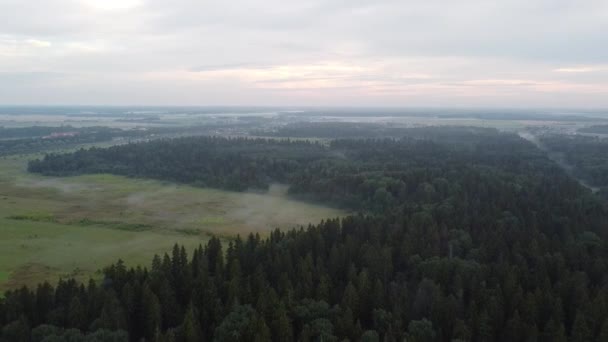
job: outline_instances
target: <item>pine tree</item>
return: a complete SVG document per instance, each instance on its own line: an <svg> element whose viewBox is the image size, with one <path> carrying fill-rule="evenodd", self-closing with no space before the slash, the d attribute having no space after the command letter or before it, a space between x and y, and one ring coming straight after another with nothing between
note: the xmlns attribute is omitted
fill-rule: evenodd
<svg viewBox="0 0 608 342"><path fill-rule="evenodd" d="M77 329L82 330L86 329L86 323L87 325L86 317L87 319L86 311L79 298L74 296L70 303L68 311L68 326L72 328L76 328Z"/></svg>
<svg viewBox="0 0 608 342"><path fill-rule="evenodd" d="M591 332L586 321L585 315L580 310L576 312L576 317L572 326L571 341L576 342L583 342L591 340Z"/></svg>
<svg viewBox="0 0 608 342"><path fill-rule="evenodd" d="M29 324L26 318L23 315L21 318L6 325L0 330L2 336L6 341L15 342L30 342L30 329Z"/></svg>
<svg viewBox="0 0 608 342"><path fill-rule="evenodd" d="M251 330L253 338L253 342L262 342L271 341L271 333L269 328L262 316L258 315L253 321L251 325Z"/></svg>
<svg viewBox="0 0 608 342"><path fill-rule="evenodd" d="M181 324L184 340L186 342L203 342L203 333L200 324L198 320L198 316L195 309L193 305L189 305L185 315L183 323Z"/></svg>
<svg viewBox="0 0 608 342"><path fill-rule="evenodd" d="M435 340L436 334L434 330L431 322L426 319L418 320L411 321L408 325L408 341L417 342L431 342Z"/></svg>
<svg viewBox="0 0 608 342"><path fill-rule="evenodd" d="M557 321L554 317L547 323L543 332L543 336L546 340L551 341L562 342L566 342L567 340L566 332L563 324L561 321Z"/></svg>
<svg viewBox="0 0 608 342"><path fill-rule="evenodd" d="M608 341L608 318L606 318L603 323L597 340L600 341Z"/></svg>
<svg viewBox="0 0 608 342"><path fill-rule="evenodd" d="M349 282L344 291L341 304L342 308L351 310L353 317L358 317L360 306L360 301L359 297L358 292L353 284L354 283Z"/></svg>
<svg viewBox="0 0 608 342"><path fill-rule="evenodd" d="M162 327L162 319L160 303L158 297L151 291L150 287L146 284L143 289L142 294L141 302L143 306L142 309L142 321L141 325L143 329L143 335L148 341L153 341Z"/></svg>
<svg viewBox="0 0 608 342"><path fill-rule="evenodd" d="M98 319L93 323L92 330L105 329L112 330L116 330L125 329L127 325L124 311L121 307L120 303L113 290L111 290L106 296L102 310L100 315Z"/></svg>
<svg viewBox="0 0 608 342"><path fill-rule="evenodd" d="M290 320L284 307L283 303L281 303L278 308L276 312L276 319L272 323L272 332L273 340L279 342L289 342L293 340L293 328Z"/></svg>

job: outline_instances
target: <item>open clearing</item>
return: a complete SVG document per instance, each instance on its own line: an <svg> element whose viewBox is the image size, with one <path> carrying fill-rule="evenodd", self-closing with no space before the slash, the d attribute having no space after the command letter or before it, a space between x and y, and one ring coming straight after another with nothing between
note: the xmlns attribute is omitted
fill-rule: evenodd
<svg viewBox="0 0 608 342"><path fill-rule="evenodd" d="M169 252L174 243L185 244L190 250L209 239L209 233L225 237L256 232L262 235L275 228L290 228L344 215L343 211L290 199L285 195L286 187L274 184L268 193L241 193L199 188L151 180L135 179L110 175L88 175L72 177L47 177L26 173L25 168L29 157L14 156L0 159L0 268L0 290L17 287L25 284L32 285L44 280L55 281L61 276L74 276L85 281L101 268L121 258L131 265L148 265L155 253Z"/></svg>

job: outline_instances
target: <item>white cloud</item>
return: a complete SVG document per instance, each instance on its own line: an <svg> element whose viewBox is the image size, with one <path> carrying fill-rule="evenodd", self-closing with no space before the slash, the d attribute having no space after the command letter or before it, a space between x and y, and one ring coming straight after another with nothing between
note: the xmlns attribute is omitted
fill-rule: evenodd
<svg viewBox="0 0 608 342"><path fill-rule="evenodd" d="M53 44L50 43L52 42L35 39L28 39L24 42L34 47L44 48L45 47L49 47Z"/></svg>
<svg viewBox="0 0 608 342"><path fill-rule="evenodd" d="M44 87L22 86L0 95L0 103L21 99L30 103L49 98L65 103L92 102L135 103L139 101L173 104L207 104L211 102L251 104L328 104L400 104L450 102L455 105L516 103L524 105L547 106L566 101L572 105L608 105L607 75L608 47L605 43L605 33L608 29L608 2L601 0L562 1L548 0L465 0L457 2L434 0L312 0L303 2L278 0L238 0L223 2L192 0L54 0L42 1L0 0L0 71L18 74L31 72L69 74L71 79L48 78ZM10 85L0 80L0 88L9 89ZM85 88L92 95L82 96Z"/></svg>
<svg viewBox="0 0 608 342"><path fill-rule="evenodd" d="M574 73L582 73L591 72L595 70L595 69L587 67L578 67L574 68L560 68L553 70L557 72Z"/></svg>
<svg viewBox="0 0 608 342"><path fill-rule="evenodd" d="M81 0L85 5L97 10L109 11L113 11L130 10L138 7L143 4L143 0Z"/></svg>
<svg viewBox="0 0 608 342"><path fill-rule="evenodd" d="M608 70L608 67L605 67L597 66L595 67L567 67L554 69L555 72L568 73L588 73L593 72L604 71Z"/></svg>

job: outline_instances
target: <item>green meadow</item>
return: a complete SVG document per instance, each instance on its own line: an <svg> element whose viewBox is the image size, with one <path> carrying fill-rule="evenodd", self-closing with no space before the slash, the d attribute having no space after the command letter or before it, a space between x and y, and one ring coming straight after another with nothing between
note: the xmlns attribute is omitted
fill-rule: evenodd
<svg viewBox="0 0 608 342"><path fill-rule="evenodd" d="M45 280L53 282L62 277L72 276L84 280L95 276L98 270L121 258L129 265L148 265L154 254L168 252L176 242L191 249L207 241L211 234L225 238L256 232L263 235L275 228L289 228L318 222L325 218L342 216L346 213L339 210L287 198L285 186L275 185L266 193L240 193L175 184L152 180L130 178L111 175L87 175L71 177L48 177L26 173L27 160L33 156L13 156L0 159L0 265L0 290L35 284Z"/></svg>

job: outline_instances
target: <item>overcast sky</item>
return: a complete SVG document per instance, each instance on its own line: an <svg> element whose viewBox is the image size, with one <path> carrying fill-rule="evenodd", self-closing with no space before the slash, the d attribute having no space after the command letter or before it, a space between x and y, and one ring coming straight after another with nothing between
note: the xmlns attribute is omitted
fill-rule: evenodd
<svg viewBox="0 0 608 342"><path fill-rule="evenodd" d="M608 0L377 0L237 0L223 1L187 0L0 0L0 104L223 105L297 105L535 107L608 107Z"/></svg>

